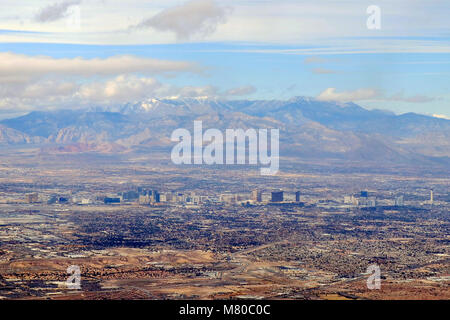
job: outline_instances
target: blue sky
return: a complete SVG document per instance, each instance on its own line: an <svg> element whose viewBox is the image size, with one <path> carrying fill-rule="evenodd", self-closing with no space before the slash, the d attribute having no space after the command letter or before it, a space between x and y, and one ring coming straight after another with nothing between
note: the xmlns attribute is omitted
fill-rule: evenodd
<svg viewBox="0 0 450 320"><path fill-rule="evenodd" d="M203 96L233 99L288 99L293 96L309 96L324 100L353 101L365 107L391 110L398 113L415 112L450 118L450 23L448 17L450 2L437 0L347 1L330 0L308 1L285 1L229 0L157 1L133 0L126 3L114 0L16 1L4 0L0 5L0 118L40 109L75 108L93 105L118 104L156 97ZM381 29L367 29L367 7L374 4L380 8Z"/></svg>

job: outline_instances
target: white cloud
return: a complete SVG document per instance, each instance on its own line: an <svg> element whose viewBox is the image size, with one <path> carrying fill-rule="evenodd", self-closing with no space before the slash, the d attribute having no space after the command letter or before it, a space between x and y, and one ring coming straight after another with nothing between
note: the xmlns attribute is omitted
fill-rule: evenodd
<svg viewBox="0 0 450 320"><path fill-rule="evenodd" d="M176 72L199 72L200 68L193 63L181 61L173 61L144 58L133 56L114 56L102 59L98 58L93 59L75 58L65 58L61 59L45 56L29 56L20 54L8 53L0 53L0 81L17 80L15 77L19 75L24 79L27 77L40 76L52 74L88 76L109 75L114 75L126 73L133 73L137 72L147 74L169 73Z"/></svg>
<svg viewBox="0 0 450 320"><path fill-rule="evenodd" d="M81 108L89 106L112 106L137 101L141 101L149 98L182 97L224 97L217 87L209 85L203 86L178 86L162 83L156 78L127 74L105 79L93 78L90 82L65 81L58 77L51 79L42 79L33 81L29 83L8 83L0 86L0 109L2 113L11 112L54 109L63 108Z"/></svg>
<svg viewBox="0 0 450 320"><path fill-rule="evenodd" d="M333 74L337 72L335 71L330 69L322 68L315 68L311 71L315 74Z"/></svg>
<svg viewBox="0 0 450 320"><path fill-rule="evenodd" d="M82 85L76 95L80 98L80 100L86 103L94 102L97 103L115 103L113 104L129 102L142 99L157 94L157 90L163 88L163 86L160 82L153 78L120 75L104 82L96 82Z"/></svg>
<svg viewBox="0 0 450 320"><path fill-rule="evenodd" d="M367 100L375 98L379 96L376 90L368 88L369 89L359 89L352 91L336 92L336 88L327 88L317 96L317 100L332 101L339 101L346 102L363 100Z"/></svg>
<svg viewBox="0 0 450 320"><path fill-rule="evenodd" d="M256 92L257 91L255 87L250 85L246 86L238 87L230 89L225 92L225 95L230 96L240 96L249 95Z"/></svg>
<svg viewBox="0 0 450 320"><path fill-rule="evenodd" d="M40 22L50 22L58 20L66 17L69 7L80 4L82 0L68 0L52 4L45 7L41 9L39 13L34 17L35 21Z"/></svg>
<svg viewBox="0 0 450 320"><path fill-rule="evenodd" d="M209 85L205 86L187 86L179 88L172 88L171 92L175 92L171 96L186 97L214 97L218 95L218 89L214 86Z"/></svg>
<svg viewBox="0 0 450 320"><path fill-rule="evenodd" d="M0 53L0 110L4 111L18 109L28 110L35 109L62 108L61 107L69 108L96 103L100 104L129 102L147 97L164 95L165 90L172 88L147 75L172 75L182 72L201 72L200 67L192 63L181 61L173 61L143 58L132 56L115 56L101 59L69 58L59 59L46 56L32 56L10 53Z"/></svg>
<svg viewBox="0 0 450 320"><path fill-rule="evenodd" d="M308 53L299 50L298 54L314 55L327 53L384 52L450 52L446 34L450 24L448 17L450 2L446 0L413 1L409 0L382 1L382 30L375 32L366 28L366 9L369 4L359 0L338 1L334 0L306 1L281 0L277 1L219 0L210 3L229 5L233 8L233 15L224 15L226 21L219 18L224 16L219 11L212 11L211 15L205 14L206 10L198 10L193 13L186 9L186 14L179 14L188 4L179 4L184 0L153 0L149 1L135 0L84 1L80 4L81 14L82 32L73 32L67 29L65 21L60 19L51 23L36 22L34 18L38 9L36 0L2 0L0 6L0 29L8 30L37 31L41 33L14 33L0 34L0 42L43 42L105 44L129 44L174 43L178 34L178 39L189 38L213 30L207 39L217 42L236 41L287 44L297 44L304 48L309 46ZM137 26L141 20L143 29L139 32L117 32L125 30L130 26ZM410 37L416 37L415 43L406 40ZM195 34L197 26L200 26L200 32ZM145 27L146 22L156 25ZM342 48L342 42L348 43ZM57 0L46 0L51 3ZM389 41L389 37L396 37ZM198 12L199 18L194 14Z"/></svg>
<svg viewBox="0 0 450 320"><path fill-rule="evenodd" d="M423 103L430 102L435 100L435 98L426 96L424 95L415 95L410 97L406 97L402 94L404 93L400 93L396 94L387 98L386 100L395 101L399 101L413 103Z"/></svg>
<svg viewBox="0 0 450 320"><path fill-rule="evenodd" d="M353 91L349 91L337 92L335 88L327 88L317 96L317 100L330 101L339 101L341 102L377 100L382 101L394 101L412 103L424 103L436 100L434 97L429 97L424 95L406 96L402 93L399 93L389 96L383 94L377 90L372 88L366 88L358 89Z"/></svg>
<svg viewBox="0 0 450 320"><path fill-rule="evenodd" d="M328 59L322 58L324 57L316 56L311 56L304 59L304 61L305 64L320 64L328 62Z"/></svg>
<svg viewBox="0 0 450 320"><path fill-rule="evenodd" d="M44 97L58 97L70 95L77 89L78 85L73 82L61 81L49 80L38 82L25 87L20 96L27 99L41 99Z"/></svg>
<svg viewBox="0 0 450 320"><path fill-rule="evenodd" d="M442 119L450 120L450 116L439 114L433 114L433 117L437 118Z"/></svg>
<svg viewBox="0 0 450 320"><path fill-rule="evenodd" d="M175 33L178 40L185 40L197 35L205 36L214 32L218 24L225 22L229 8L220 6L215 0L192 0L180 5L170 8L164 10L149 19L145 19L135 26L130 29L136 29L153 28L160 31L169 31Z"/></svg>

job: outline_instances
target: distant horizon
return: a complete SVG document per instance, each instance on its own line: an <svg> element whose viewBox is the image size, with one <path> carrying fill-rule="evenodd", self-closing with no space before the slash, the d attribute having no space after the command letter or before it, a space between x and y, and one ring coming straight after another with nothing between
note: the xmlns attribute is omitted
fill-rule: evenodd
<svg viewBox="0 0 450 320"><path fill-rule="evenodd" d="M145 101L154 100L158 101L171 100L187 100L192 99L205 100L228 101L232 102L235 101L249 101L253 102L264 101L277 101L288 102L288 101L300 98L305 98L320 102L329 103L334 103L338 105L354 104L368 111L377 111L397 116L408 114L415 114L443 120L450 121L450 117L438 114L430 114L410 111L402 112L396 112L388 109L384 109L375 107L371 108L366 107L352 101L343 102L334 100L320 100L315 97L298 95L295 95L290 98L284 99L243 99L220 97L209 97L205 96L197 97L151 97L140 100L138 100L127 102L114 106L86 106L74 109L70 108L45 109L39 110L30 110L23 112L11 114L7 113L0 113L0 121L5 120L12 119L27 115L34 112L48 112L69 111L92 112L121 112L108 110L108 108L111 108L123 106L130 104L138 104ZM100 110L95 110L95 108L100 108Z"/></svg>
<svg viewBox="0 0 450 320"><path fill-rule="evenodd" d="M33 110L57 109L97 105L108 106L160 96L218 96L230 99L283 100L298 95L337 101L352 101L365 108L388 110L398 114L411 112L450 119L450 97L448 85L450 77L450 22L446 13L450 11L450 2L438 0L412 2L407 0L370 2L355 0L340 2L325 0L320 2L215 0L116 1L4 0L0 16L0 118ZM377 5L380 13L377 26L370 27L372 5Z"/></svg>

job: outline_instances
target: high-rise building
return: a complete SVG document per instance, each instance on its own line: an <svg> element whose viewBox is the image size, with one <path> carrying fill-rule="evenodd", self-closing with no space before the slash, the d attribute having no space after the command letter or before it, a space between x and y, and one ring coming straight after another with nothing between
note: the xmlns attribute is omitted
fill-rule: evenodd
<svg viewBox="0 0 450 320"><path fill-rule="evenodd" d="M151 201L150 196L146 195L140 195L139 198L139 204L150 204Z"/></svg>
<svg viewBox="0 0 450 320"><path fill-rule="evenodd" d="M262 192L260 190L256 189L254 191L253 189L251 196L251 200L255 202L262 202Z"/></svg>
<svg viewBox="0 0 450 320"><path fill-rule="evenodd" d="M115 198L111 197L106 197L104 198L104 202L105 204L109 204L120 203L120 201L121 203L120 198L114 197Z"/></svg>
<svg viewBox="0 0 450 320"><path fill-rule="evenodd" d="M432 205L434 201L434 196L433 189L431 189L430 192L430 204Z"/></svg>
<svg viewBox="0 0 450 320"><path fill-rule="evenodd" d="M61 204L65 204L69 203L69 198L65 197L58 197L58 203Z"/></svg>
<svg viewBox="0 0 450 320"><path fill-rule="evenodd" d="M358 205L358 199L353 195L349 196L345 196L344 199L344 203L347 204Z"/></svg>
<svg viewBox="0 0 450 320"><path fill-rule="evenodd" d="M224 203L235 203L236 201L236 195L232 194L221 194L220 197L220 201Z"/></svg>
<svg viewBox="0 0 450 320"><path fill-rule="evenodd" d="M58 200L58 198L54 195L52 195L47 202L47 204L55 204Z"/></svg>
<svg viewBox="0 0 450 320"><path fill-rule="evenodd" d="M404 197L402 196L398 196L395 200L395 206L403 206L404 204Z"/></svg>
<svg viewBox="0 0 450 320"><path fill-rule="evenodd" d="M301 196L301 195L300 191L296 191L298 192L295 192L295 200L296 202L300 202Z"/></svg>
<svg viewBox="0 0 450 320"><path fill-rule="evenodd" d="M271 195L272 195L271 202L283 202L283 193L284 195L283 191L278 191L276 192L272 192Z"/></svg>
<svg viewBox="0 0 450 320"><path fill-rule="evenodd" d="M157 190L153 190L153 192L151 194L151 199L153 203L159 203L160 201L160 195Z"/></svg>
<svg viewBox="0 0 450 320"><path fill-rule="evenodd" d="M79 202L83 205L86 205L91 203L91 200L86 198L81 199L81 202Z"/></svg>
<svg viewBox="0 0 450 320"><path fill-rule="evenodd" d="M139 197L139 193L135 191L129 191L125 192L122 192L118 194L118 195L122 197L122 199L126 201L130 201L137 200Z"/></svg>
<svg viewBox="0 0 450 320"><path fill-rule="evenodd" d="M362 197L358 199L357 200L357 205L361 206L362 207L376 207L377 205L377 201L375 197L365 198L366 197Z"/></svg>

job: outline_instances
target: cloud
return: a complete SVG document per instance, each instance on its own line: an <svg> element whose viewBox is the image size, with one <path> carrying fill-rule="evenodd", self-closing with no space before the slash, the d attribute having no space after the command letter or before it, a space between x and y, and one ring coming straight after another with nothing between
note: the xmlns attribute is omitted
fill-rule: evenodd
<svg viewBox="0 0 450 320"><path fill-rule="evenodd" d="M66 58L59 59L46 56L29 56L20 54L8 53L0 53L0 83L12 81L27 81L29 78L47 75L58 75L97 76L114 75L128 73L159 74L178 72L200 72L200 67L190 62L178 61L173 61L144 58L133 56L114 56L102 59Z"/></svg>
<svg viewBox="0 0 450 320"><path fill-rule="evenodd" d="M353 91L336 92L336 88L327 88L317 96L317 100L332 101L337 101L346 102L363 100L367 100L375 98L379 96L376 90L372 89L360 89Z"/></svg>
<svg viewBox="0 0 450 320"><path fill-rule="evenodd" d="M215 0L192 0L178 6L166 9L152 17L144 20L130 29L135 29L152 28L161 31L169 31L175 33L178 40L185 40L197 35L205 36L214 32L219 24L224 23L227 15L230 10L228 7L219 6Z"/></svg>
<svg viewBox="0 0 450 320"><path fill-rule="evenodd" d="M229 97L238 96L242 96L251 94L257 91L257 89L251 85L233 88L225 91L220 90L216 86L210 85L204 86L193 86L175 87L171 87L164 93L166 96L187 97L213 97L225 99Z"/></svg>
<svg viewBox="0 0 450 320"><path fill-rule="evenodd" d="M336 92L336 88L327 88L317 96L317 100L330 101L336 101L345 102L367 100L392 101L404 102L411 103L423 103L430 102L435 100L435 98L422 95L417 95L409 97L403 95L403 93L399 93L389 96L384 95L375 89L369 88L364 88L351 91Z"/></svg>
<svg viewBox="0 0 450 320"><path fill-rule="evenodd" d="M315 74L333 74L337 72L335 71L330 69L320 68L315 68L311 71Z"/></svg>
<svg viewBox="0 0 450 320"><path fill-rule="evenodd" d="M39 13L33 19L38 22L52 22L66 17L68 12L69 7L80 4L82 0L67 0L62 2L49 5L41 9Z"/></svg>
<svg viewBox="0 0 450 320"><path fill-rule="evenodd" d="M84 104L89 104L93 102L101 104L118 104L143 100L149 98L159 98L176 97L180 98L217 97L225 97L216 86L211 85L199 86L178 86L161 83L156 78L138 77L134 75L120 75L115 78L100 82L95 82L81 85L78 92L74 95Z"/></svg>
<svg viewBox="0 0 450 320"><path fill-rule="evenodd" d="M315 64L326 63L328 60L324 58L317 56L311 56L304 59L304 61L305 64Z"/></svg>
<svg viewBox="0 0 450 320"><path fill-rule="evenodd" d="M73 85L74 83L70 81L66 81L62 79L43 79L26 82L15 82L1 83L0 88L0 97L14 98L19 97L29 99L40 98L50 96L66 95L70 91L76 89Z"/></svg>
<svg viewBox="0 0 450 320"><path fill-rule="evenodd" d="M388 98L388 100L393 101L399 101L413 103L423 103L430 102L435 100L435 98L422 95L417 95L410 97L406 97L402 94L404 93L398 93Z"/></svg>
<svg viewBox="0 0 450 320"><path fill-rule="evenodd" d="M83 101L87 102L106 103L112 102L113 103L123 103L142 99L156 94L158 89L161 89L163 86L157 79L151 78L132 76L120 75L104 82L96 82L82 85L76 95Z"/></svg>
<svg viewBox="0 0 450 320"><path fill-rule="evenodd" d="M26 84L10 83L0 86L0 109L2 113L11 112L65 108L81 108L91 106L115 106L130 102L141 101L149 98L184 97L223 97L218 88L212 85L200 86L178 86L162 83L155 78L130 74L123 74L111 78L103 79L94 78L90 81L63 80L59 77L52 79L38 79Z"/></svg>
<svg viewBox="0 0 450 320"><path fill-rule="evenodd" d="M256 88L250 85L246 86L244 86L230 89L225 92L225 95L230 96L240 96L249 95L256 92L257 90Z"/></svg>
<svg viewBox="0 0 450 320"><path fill-rule="evenodd" d="M450 120L450 116L439 114L433 114L432 116L436 118L448 120Z"/></svg>
<svg viewBox="0 0 450 320"><path fill-rule="evenodd" d="M73 97L79 87L79 86L76 82L60 80L50 80L46 79L26 84L8 84L0 86L0 107L1 113L13 113L36 110L43 109L67 108L78 107L78 101L74 101Z"/></svg>
<svg viewBox="0 0 450 320"><path fill-rule="evenodd" d="M46 56L32 56L10 53L0 53L0 110L4 111L17 109L26 110L56 108L69 108L92 104L120 103L138 100L151 96L166 96L172 89L178 93L181 89L175 89L171 86L162 84L157 80L148 75L173 75L182 72L201 73L201 68L197 65L189 62L161 60L131 56L114 56L100 59L70 58L59 59Z"/></svg>
<svg viewBox="0 0 450 320"><path fill-rule="evenodd" d="M172 96L185 97L214 97L218 95L218 89L214 86L209 85L207 86L197 86L199 87L191 86L187 86L180 88L173 88L171 92L176 91Z"/></svg>
<svg viewBox="0 0 450 320"><path fill-rule="evenodd" d="M73 82L61 81L49 80L38 82L25 87L20 96L27 99L40 99L43 97L60 97L70 95L77 89L78 85Z"/></svg>
<svg viewBox="0 0 450 320"><path fill-rule="evenodd" d="M338 1L334 0L310 1L295 1L291 0L275 1L230 1L210 0L209 3L233 6L233 15L225 15L227 22L219 27L211 38L216 42L230 42L285 44L289 45L296 44L307 51L300 50L298 54L318 55L322 53L389 52L449 52L448 33L450 22L448 15L450 2L445 0L413 1L409 0L383 1L383 31L375 37L373 31L367 29L365 22L367 16L365 12L366 6L359 0ZM167 31L174 32L172 24L160 22L156 17L160 16L165 17L162 13L189 6L181 3L188 0L171 0L83 1L83 32L61 32L61 26L57 23L49 23L43 28L42 23L28 24L27 18L36 16L34 3L56 3L52 7L70 0L49 0L43 1L21 0L2 0L2 28L22 30L26 27L31 31L44 31L55 32L54 36L17 34L1 35L8 42L24 42L31 41L42 42L116 44L134 44L165 43L174 41L171 36L168 40L167 34L153 30L132 34L124 32L118 34L117 30L125 30L131 25L139 25L142 20L142 28L151 27L144 24L148 22ZM178 21L193 20L190 15L177 15ZM185 24L181 27L175 27L178 31L184 28ZM178 7L172 7L174 2ZM47 9L48 12L56 11Z"/></svg>

